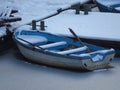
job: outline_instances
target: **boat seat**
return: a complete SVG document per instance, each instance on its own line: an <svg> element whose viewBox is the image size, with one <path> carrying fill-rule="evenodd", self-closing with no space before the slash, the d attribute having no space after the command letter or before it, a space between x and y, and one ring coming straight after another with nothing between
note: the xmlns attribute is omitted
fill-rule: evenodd
<svg viewBox="0 0 120 90"><path fill-rule="evenodd" d="M70 54L78 52L87 50L87 46L82 46L84 47L81 47L73 49L62 51L56 52L59 54Z"/></svg>
<svg viewBox="0 0 120 90"><path fill-rule="evenodd" d="M64 41L60 41L60 42L51 43L49 44L39 46L43 48L45 49L46 48L58 47L56 46L66 45L68 43Z"/></svg>

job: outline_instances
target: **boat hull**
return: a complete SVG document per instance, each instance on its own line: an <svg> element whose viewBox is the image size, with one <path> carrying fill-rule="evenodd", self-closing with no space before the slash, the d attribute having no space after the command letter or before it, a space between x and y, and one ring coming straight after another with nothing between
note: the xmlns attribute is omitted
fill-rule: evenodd
<svg viewBox="0 0 120 90"><path fill-rule="evenodd" d="M112 8L113 7L108 7L108 6L98 2L99 1L95 0L94 1L97 5L100 11L103 12L107 12L120 13L120 10L115 9L114 7ZM115 0L113 0L113 1L114 1ZM108 0L108 2L109 2L109 1Z"/></svg>
<svg viewBox="0 0 120 90"><path fill-rule="evenodd" d="M42 53L38 51L30 49L25 47L19 43L17 43L17 45L19 49L23 56L32 61L33 62L40 64L43 64L55 67L66 68L66 69L79 70L93 70L97 69L104 68L110 64L110 60L112 60L114 56L114 54L107 55L104 59L103 61L99 62L94 62L90 60L92 59L82 59L84 60L69 58L63 57L55 55L51 55L44 53Z"/></svg>

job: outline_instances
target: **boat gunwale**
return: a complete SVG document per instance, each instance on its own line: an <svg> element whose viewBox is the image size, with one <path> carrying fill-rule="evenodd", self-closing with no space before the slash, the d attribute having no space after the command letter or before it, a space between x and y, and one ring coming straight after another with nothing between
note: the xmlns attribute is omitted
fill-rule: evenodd
<svg viewBox="0 0 120 90"><path fill-rule="evenodd" d="M51 52L48 50L44 50L44 51L40 49L33 47L33 48L28 45L24 45L24 44L14 39L17 43L28 49L36 51L40 53L43 53L44 54L57 56L66 58L70 58L78 60L79 59L81 60L86 59L90 59L90 58L85 57L81 58L83 57L71 56L70 55L68 56L69 55L60 54L52 52ZM91 60L91 61L92 61L93 60Z"/></svg>
<svg viewBox="0 0 120 90"><path fill-rule="evenodd" d="M28 49L37 51L37 52L49 55L57 56L58 57L71 58L77 60L82 60L91 59L89 60L93 63L100 62L104 61L104 59L99 61L94 61L90 58L92 57L86 56L82 57L78 56L74 56L70 55L72 56L68 55L65 55L59 54L52 52L51 52L48 50L44 50L44 51L40 49L36 48L32 46L31 48L28 43L27 45L26 45L17 40L17 36L15 35L13 35L13 39L19 44L26 48L28 48ZM114 54L114 52L113 52L108 53L104 54L106 55L105 58L107 55ZM20 33L20 32L19 31L19 33ZM48 34L48 33L47 32L47 34Z"/></svg>

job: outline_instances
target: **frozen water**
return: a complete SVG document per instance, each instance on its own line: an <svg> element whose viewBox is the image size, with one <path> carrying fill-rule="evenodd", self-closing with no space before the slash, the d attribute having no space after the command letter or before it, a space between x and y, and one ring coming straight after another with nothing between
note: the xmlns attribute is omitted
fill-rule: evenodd
<svg viewBox="0 0 120 90"><path fill-rule="evenodd" d="M67 90L65 89L74 90L79 90L77 89L86 90L108 90L118 90L120 87L120 82L119 84L120 78L119 79L120 74L120 58L115 58L111 64L112 68L108 69L94 70L96 71L90 72L80 72L70 71L62 69L53 68L41 65L32 64L22 60L25 60L17 53L12 50L9 51L9 52L4 55L0 56L0 90L40 90Z"/></svg>

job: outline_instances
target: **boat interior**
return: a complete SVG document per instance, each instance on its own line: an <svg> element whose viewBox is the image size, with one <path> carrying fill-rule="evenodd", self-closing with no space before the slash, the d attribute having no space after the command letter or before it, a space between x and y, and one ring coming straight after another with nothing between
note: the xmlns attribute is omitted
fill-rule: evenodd
<svg viewBox="0 0 120 90"><path fill-rule="evenodd" d="M17 35L16 33L17 37L24 39L24 41L21 40L18 40L21 42L31 47L34 47L28 43L27 43L29 41L31 43L40 47L41 48L35 47L38 49L43 48L45 50L55 53L63 55L70 55L79 57L88 56L92 57L92 58L96 56L96 55L100 55L98 56L103 59L104 56L109 53L113 53L113 52L112 48L111 50L105 50L104 48L89 44L85 43L86 44L82 45L81 42L75 41L71 39L65 37L55 36L57 35L52 35L48 33L39 32L33 31L20 31L22 32L18 32ZM88 52L88 49L90 49L90 52ZM26 42L25 41L26 41L28 41Z"/></svg>

